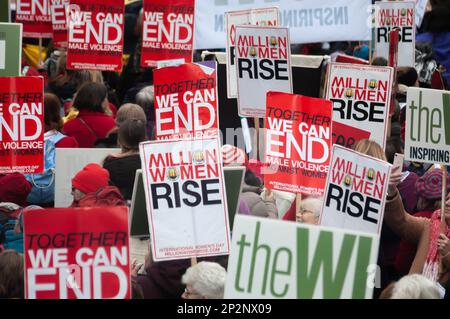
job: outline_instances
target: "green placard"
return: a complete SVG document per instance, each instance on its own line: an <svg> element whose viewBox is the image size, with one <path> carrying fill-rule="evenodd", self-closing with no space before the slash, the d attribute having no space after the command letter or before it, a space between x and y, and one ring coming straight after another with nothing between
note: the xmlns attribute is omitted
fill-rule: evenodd
<svg viewBox="0 0 450 319"><path fill-rule="evenodd" d="M20 74L21 63L22 41L22 24L12 23L0 23L0 76L19 76Z"/></svg>
<svg viewBox="0 0 450 319"><path fill-rule="evenodd" d="M0 22L10 22L10 13L9 0L0 0Z"/></svg>
<svg viewBox="0 0 450 319"><path fill-rule="evenodd" d="M136 173L131 205L130 214L131 221L130 222L130 235L134 237L145 237L149 236L149 230L146 206L145 194L142 174L142 170L137 170ZM227 203L229 218L229 225L232 227L236 213L237 213L240 193L242 188L245 171L245 167L224 167L224 176L227 199Z"/></svg>

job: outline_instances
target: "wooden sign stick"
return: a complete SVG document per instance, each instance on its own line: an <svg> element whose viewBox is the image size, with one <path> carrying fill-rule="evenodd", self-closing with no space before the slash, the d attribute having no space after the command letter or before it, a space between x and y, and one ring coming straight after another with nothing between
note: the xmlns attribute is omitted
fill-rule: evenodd
<svg viewBox="0 0 450 319"><path fill-rule="evenodd" d="M296 199L296 222L300 222L299 217L298 219L298 215L300 212L301 203L302 199L302 195L301 193L297 193L296 196L295 201Z"/></svg>
<svg viewBox="0 0 450 319"><path fill-rule="evenodd" d="M257 160L259 160L259 143L260 125L260 119L256 117L255 116L254 120L256 132L256 137L255 142L256 140L254 154L253 158Z"/></svg>
<svg viewBox="0 0 450 319"><path fill-rule="evenodd" d="M198 263L197 258L198 257L191 257L191 266L194 266Z"/></svg>
<svg viewBox="0 0 450 319"><path fill-rule="evenodd" d="M442 191L441 210L441 230L444 231L445 229L446 224L445 217L445 207L447 184L447 166L445 165L441 165L442 179Z"/></svg>
<svg viewBox="0 0 450 319"><path fill-rule="evenodd" d="M38 51L38 67L40 67L42 63L42 39L40 36L39 40Z"/></svg>

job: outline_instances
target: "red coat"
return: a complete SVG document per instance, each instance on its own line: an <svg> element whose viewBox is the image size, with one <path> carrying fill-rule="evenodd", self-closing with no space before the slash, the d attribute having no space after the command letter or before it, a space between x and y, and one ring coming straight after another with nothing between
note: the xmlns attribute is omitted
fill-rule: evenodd
<svg viewBox="0 0 450 319"><path fill-rule="evenodd" d="M63 133L76 139L80 148L86 148L95 147L95 142L99 139L104 139L109 131L111 131L115 126L115 122L114 118L103 113L91 112L85 110L81 110L76 118L65 123L63 127Z"/></svg>
<svg viewBox="0 0 450 319"><path fill-rule="evenodd" d="M55 144L56 148L79 148L77 140L73 137L67 136L63 138L57 143Z"/></svg>

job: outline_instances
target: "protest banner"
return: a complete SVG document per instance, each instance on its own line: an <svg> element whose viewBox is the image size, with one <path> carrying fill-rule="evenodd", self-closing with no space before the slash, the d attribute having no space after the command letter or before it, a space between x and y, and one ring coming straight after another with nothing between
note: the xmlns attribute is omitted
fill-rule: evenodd
<svg viewBox="0 0 450 319"><path fill-rule="evenodd" d="M335 41L369 41L371 35L370 31L371 9L372 2L368 0L290 0L217 0L213 1L197 1L196 9L195 49L226 48L226 35L225 12L262 8L269 6L279 6L281 19L280 26L287 27L291 30L291 43L311 43Z"/></svg>
<svg viewBox="0 0 450 319"><path fill-rule="evenodd" d="M52 27L52 21L50 9L50 4L49 0L17 0L16 5L16 23L23 23L23 36L30 38L53 38Z"/></svg>
<svg viewBox="0 0 450 319"><path fill-rule="evenodd" d="M145 193L142 174L142 170L140 169L136 171L136 173L130 211L130 236L135 237L146 237L150 235L149 230L148 215L146 205ZM239 210L239 201L244 179L245 171L245 167L241 166L232 166L228 167L223 167L225 188L227 196L226 196L228 212L229 222L230 227L232 227L234 219Z"/></svg>
<svg viewBox="0 0 450 319"><path fill-rule="evenodd" d="M360 231L380 235L383 221L385 201L390 173L391 164L381 160L357 152L335 144L332 151L332 160L330 165L321 216L319 223L320 225L333 227L341 229Z"/></svg>
<svg viewBox="0 0 450 319"><path fill-rule="evenodd" d="M100 208L78 208L35 210L29 210L24 213L25 275L26 299L131 299L130 258L128 228L128 209L124 207L102 207Z"/></svg>
<svg viewBox="0 0 450 319"><path fill-rule="evenodd" d="M197 64L188 63L177 66L162 68L154 70L155 112L155 138L159 140L164 139L201 138L214 136L218 136L218 111L217 78L216 69Z"/></svg>
<svg viewBox="0 0 450 319"><path fill-rule="evenodd" d="M389 111L393 77L393 69L389 67L359 65L331 63L328 70L328 76L326 98L333 102L333 142L347 147L351 147L353 143L362 138L368 138L378 143L384 148L386 140ZM352 128L352 135L344 129L348 127ZM334 125L339 122L341 125Z"/></svg>
<svg viewBox="0 0 450 319"><path fill-rule="evenodd" d="M97 163L102 166L104 158L111 154L116 154L120 153L120 149L112 148L104 148L106 149L98 148L91 149L75 148L56 148L55 165L58 169L55 170L55 207L67 207L72 204L73 198L71 194L72 188L72 179L75 175L78 172L85 166L90 163Z"/></svg>
<svg viewBox="0 0 450 319"><path fill-rule="evenodd" d="M241 25L273 26L279 26L279 11L277 7L273 7L271 8L266 8L245 10L229 12L225 14L227 38L227 45L226 49L227 59L227 94L228 98L237 98L237 77L235 63L235 36L236 26Z"/></svg>
<svg viewBox="0 0 450 319"><path fill-rule="evenodd" d="M70 7L68 25L67 69L84 69L104 71L115 71L120 72L122 69L122 59L124 35L123 33L124 25L124 4L123 0L110 0L106 3L100 0L70 0Z"/></svg>
<svg viewBox="0 0 450 319"><path fill-rule="evenodd" d="M406 66L415 67L415 3L412 1L385 1L383 2L376 2L375 7L375 39L374 43L375 49L375 55L378 57L383 57L389 60L389 48L390 38L389 34L392 29L399 29L398 66Z"/></svg>
<svg viewBox="0 0 450 319"><path fill-rule="evenodd" d="M10 5L9 0L0 0L0 22L11 22L11 16Z"/></svg>
<svg viewBox="0 0 450 319"><path fill-rule="evenodd" d="M360 232L259 218L251 216L237 215L235 220L225 288L225 299L270 299L275 298L298 299L355 299L372 298L376 268L379 240L378 236Z"/></svg>
<svg viewBox="0 0 450 319"><path fill-rule="evenodd" d="M144 181L153 260L158 261L206 256L225 255L229 253L229 226L225 188L223 180L222 164L218 138L207 138L200 140L181 140L144 142L140 144L140 151Z"/></svg>
<svg viewBox="0 0 450 319"><path fill-rule="evenodd" d="M367 65L370 63L367 60L344 54L339 54L336 58L336 62L341 63L360 64Z"/></svg>
<svg viewBox="0 0 450 319"><path fill-rule="evenodd" d="M332 125L331 121L332 111L332 106L330 101L298 95L270 91L267 95L266 126L266 157L265 161L269 166L264 177L264 184L267 188L295 193L302 193L312 195L323 195L331 155L332 133Z"/></svg>
<svg viewBox="0 0 450 319"><path fill-rule="evenodd" d="M50 6L52 19L53 37L53 44L55 48L67 48L68 34L67 17L67 13L69 4L69 0L50 0Z"/></svg>
<svg viewBox="0 0 450 319"><path fill-rule="evenodd" d="M19 76L21 73L22 41L22 24L18 23L0 23L0 76Z"/></svg>
<svg viewBox="0 0 450 319"><path fill-rule="evenodd" d="M144 0L143 5L142 46L141 51L141 67L155 67L158 60L163 60L184 59L185 62L192 62L193 50L194 26L195 0Z"/></svg>
<svg viewBox="0 0 450 319"><path fill-rule="evenodd" d="M446 165L450 165L450 91L447 91L409 87L407 93L405 141L405 160L424 163L432 163Z"/></svg>
<svg viewBox="0 0 450 319"><path fill-rule="evenodd" d="M42 173L44 168L44 124L43 93L44 85L42 77L0 77L0 174L16 172L31 174L38 173Z"/></svg>
<svg viewBox="0 0 450 319"><path fill-rule="evenodd" d="M290 51L289 32L288 28L272 27L244 26L237 26L236 29L235 45L236 49L236 63L239 116L250 117L264 118L266 114L266 95L269 90L279 92L292 93L292 74L290 58Z"/></svg>

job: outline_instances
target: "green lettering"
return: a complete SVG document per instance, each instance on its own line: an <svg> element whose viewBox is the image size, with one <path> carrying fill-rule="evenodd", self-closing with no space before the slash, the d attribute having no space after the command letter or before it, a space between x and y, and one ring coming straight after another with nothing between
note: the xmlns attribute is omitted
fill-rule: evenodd
<svg viewBox="0 0 450 319"><path fill-rule="evenodd" d="M431 115L431 125L430 134L431 142L437 144L439 143L441 138L441 134L437 134L437 139L432 138L434 137L434 136L433 132L434 128L441 128L442 122L441 111L437 108L436 108L432 110ZM438 119L437 124L434 120L434 116L435 112L438 116L437 119Z"/></svg>
<svg viewBox="0 0 450 319"><path fill-rule="evenodd" d="M410 104L409 108L411 112L410 129L410 139L413 141L417 141L417 139L413 137L414 133L414 112L417 108L414 103L414 99L412 102L411 100L411 106Z"/></svg>
<svg viewBox="0 0 450 319"><path fill-rule="evenodd" d="M241 237L241 240L237 242L238 246L240 247L239 250L238 264L237 267L236 276L235 287L237 291L244 292L244 288L239 287L240 280L243 257L244 251L246 246L250 246L251 245L250 243L245 241L246 236L244 233Z"/></svg>
<svg viewBox="0 0 450 319"><path fill-rule="evenodd" d="M249 280L247 292L251 292L253 281L254 273L256 262L256 256L259 249L263 249L266 253L265 263L263 284L262 289L263 296L266 292L267 281L271 251L269 245L258 245L260 229L260 222L257 222L253 244L252 258L251 262Z"/></svg>
<svg viewBox="0 0 450 319"><path fill-rule="evenodd" d="M328 231L321 231L315 248L311 267L308 272L309 256L309 229L305 228L297 228L297 298L302 299L311 299L316 289L318 277L322 274L323 292L323 298L340 298L356 239L356 235L350 235L346 234L343 239L334 276L333 275L333 233Z"/></svg>
<svg viewBox="0 0 450 319"><path fill-rule="evenodd" d="M277 274L284 275L290 275L291 273L292 259L292 255L291 251L287 248L286 247L282 247L276 251L273 262L271 280L271 291L273 295L279 298L284 297L288 291L289 289L289 285L285 283L283 291L279 293L278 294L275 290L275 282L276 282L275 278ZM287 269L285 270L281 270L277 268L277 263L279 254L281 254L281 252L286 252L287 256Z"/></svg>
<svg viewBox="0 0 450 319"><path fill-rule="evenodd" d="M450 94L446 93L444 94L443 95L443 106L444 116L445 134L445 140L446 145L450 145Z"/></svg>
<svg viewBox="0 0 450 319"><path fill-rule="evenodd" d="M358 249L356 262L352 296L353 299L364 299L367 287L367 277L368 275L367 270L369 265L371 249L372 242L372 238L360 236L359 239Z"/></svg>

